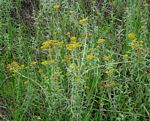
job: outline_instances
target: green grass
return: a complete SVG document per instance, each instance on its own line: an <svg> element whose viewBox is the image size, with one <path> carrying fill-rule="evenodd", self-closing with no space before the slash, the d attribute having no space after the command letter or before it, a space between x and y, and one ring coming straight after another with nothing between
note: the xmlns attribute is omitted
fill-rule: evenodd
<svg viewBox="0 0 150 121"><path fill-rule="evenodd" d="M150 121L150 56L149 21L149 7L145 7L146 0L114 0L113 2L109 2L106 0L101 4L97 4L96 0L72 0L72 3L67 0L45 0L41 2L39 10L33 15L35 22L35 31L33 35L29 26L23 21L21 19L12 17L11 13L16 7L19 12L20 0L15 4L10 0L0 1L0 89L0 98L5 99L5 104L0 102L0 119L6 116L1 115L3 111L8 112L4 114L12 121ZM50 39L51 45L45 50L41 48L43 42L45 42ZM131 33L136 34L136 41L133 40L127 35ZM88 16L88 20L81 26L80 21ZM77 38L76 42L72 42L70 38L74 36ZM54 9L53 5L60 5L60 9ZM104 39L104 42L98 43L99 39ZM80 45L76 45L79 41ZM141 40L144 40L143 44Z"/></svg>

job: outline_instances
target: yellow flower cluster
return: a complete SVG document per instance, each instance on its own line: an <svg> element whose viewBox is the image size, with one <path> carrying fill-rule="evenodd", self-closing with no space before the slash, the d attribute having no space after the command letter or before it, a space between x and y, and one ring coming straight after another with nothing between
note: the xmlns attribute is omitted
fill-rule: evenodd
<svg viewBox="0 0 150 121"><path fill-rule="evenodd" d="M49 49L49 48L54 46L58 47L62 47L64 43L64 42L57 40L48 40L44 42L43 41L41 48L42 49Z"/></svg>
<svg viewBox="0 0 150 121"><path fill-rule="evenodd" d="M90 54L86 56L86 59L87 61L91 61L96 57L92 54Z"/></svg>
<svg viewBox="0 0 150 121"><path fill-rule="evenodd" d="M89 33L88 36L92 37L94 35L91 33Z"/></svg>
<svg viewBox="0 0 150 121"><path fill-rule="evenodd" d="M131 46L135 48L136 49L142 49L144 41L145 40L138 41L134 40L133 39L131 43L128 44Z"/></svg>
<svg viewBox="0 0 150 121"><path fill-rule="evenodd" d="M53 8L57 10L60 9L60 5L54 5Z"/></svg>
<svg viewBox="0 0 150 121"><path fill-rule="evenodd" d="M8 71L17 72L25 67L23 66L25 65L20 65L15 61L14 61L10 64L8 64L7 68L10 70Z"/></svg>
<svg viewBox="0 0 150 121"><path fill-rule="evenodd" d="M136 35L134 33L130 33L129 35L128 33L128 38L132 39L130 40L135 40L136 39Z"/></svg>
<svg viewBox="0 0 150 121"><path fill-rule="evenodd" d="M81 43L78 42L74 42L66 45L67 50L71 50L81 47Z"/></svg>
<svg viewBox="0 0 150 121"><path fill-rule="evenodd" d="M97 44L101 44L105 42L105 40L103 39L99 39L97 42Z"/></svg>
<svg viewBox="0 0 150 121"><path fill-rule="evenodd" d="M142 5L145 7L150 7L150 4L146 3Z"/></svg>
<svg viewBox="0 0 150 121"><path fill-rule="evenodd" d="M70 36L71 33L69 32L64 33L69 36Z"/></svg>
<svg viewBox="0 0 150 121"><path fill-rule="evenodd" d="M43 65L47 65L56 63L55 62L55 60L49 60L51 61L45 60L40 63Z"/></svg>
<svg viewBox="0 0 150 121"><path fill-rule="evenodd" d="M80 20L79 23L79 24L83 25L84 24L88 21L88 17L85 18Z"/></svg>
<svg viewBox="0 0 150 121"><path fill-rule="evenodd" d="M90 37L95 36L91 33L86 33L88 34L84 33L80 35L82 36L80 37L85 37L88 36Z"/></svg>
<svg viewBox="0 0 150 121"><path fill-rule="evenodd" d="M56 71L53 72L54 75L58 75L60 72L56 70Z"/></svg>
<svg viewBox="0 0 150 121"><path fill-rule="evenodd" d="M110 61L112 60L112 55L107 55L109 56L104 56L104 61L107 61L105 62Z"/></svg>
<svg viewBox="0 0 150 121"><path fill-rule="evenodd" d="M71 59L71 55L65 55L64 58L65 63L66 62L70 62L72 58Z"/></svg>
<svg viewBox="0 0 150 121"><path fill-rule="evenodd" d="M38 63L36 61L32 61L30 65L31 66L36 65Z"/></svg>
<svg viewBox="0 0 150 121"><path fill-rule="evenodd" d="M77 41L77 37L73 36L71 38L70 36L70 40L73 42L76 42Z"/></svg>
<svg viewBox="0 0 150 121"><path fill-rule="evenodd" d="M109 76L107 77L111 77L113 75L114 71L115 70L111 67L109 68L104 72Z"/></svg>

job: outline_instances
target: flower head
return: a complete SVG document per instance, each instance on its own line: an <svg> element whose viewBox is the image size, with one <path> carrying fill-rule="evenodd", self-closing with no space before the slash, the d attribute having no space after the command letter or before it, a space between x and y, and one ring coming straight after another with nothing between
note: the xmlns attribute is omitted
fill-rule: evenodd
<svg viewBox="0 0 150 121"><path fill-rule="evenodd" d="M105 42L105 40L103 39L99 39L97 42L97 44L101 44Z"/></svg>
<svg viewBox="0 0 150 121"><path fill-rule="evenodd" d="M69 36L70 36L70 32L66 32L65 34Z"/></svg>
<svg viewBox="0 0 150 121"><path fill-rule="evenodd" d="M83 25L84 24L88 21L88 17L85 18L80 20L79 23L79 24Z"/></svg>
<svg viewBox="0 0 150 121"><path fill-rule="evenodd" d="M38 63L36 61L32 61L30 65L32 65L30 66L34 65Z"/></svg>
<svg viewBox="0 0 150 121"><path fill-rule="evenodd" d="M81 47L81 44L78 42L73 42L75 43L67 44L66 46L67 50L71 50Z"/></svg>
<svg viewBox="0 0 150 121"><path fill-rule="evenodd" d="M66 62L70 62L72 58L71 59L71 55L65 55L64 58L65 63Z"/></svg>
<svg viewBox="0 0 150 121"><path fill-rule="evenodd" d="M111 67L112 68L109 68L104 72L110 77L113 75L114 71L115 70Z"/></svg>
<svg viewBox="0 0 150 121"><path fill-rule="evenodd" d="M150 4L146 3L142 5L145 7L150 7Z"/></svg>
<svg viewBox="0 0 150 121"><path fill-rule="evenodd" d="M129 45L136 49L140 50L141 49L142 49L144 41L143 40L139 41L133 40L133 41L129 43Z"/></svg>
<svg viewBox="0 0 150 121"><path fill-rule="evenodd" d="M89 33L88 36L93 37L91 36L95 36L91 33Z"/></svg>
<svg viewBox="0 0 150 121"><path fill-rule="evenodd" d="M93 60L95 57L93 54L90 54L86 56L86 60L89 61Z"/></svg>
<svg viewBox="0 0 150 121"><path fill-rule="evenodd" d="M48 65L56 63L54 62L56 61L52 60L47 61L49 60L45 60L40 63L43 65Z"/></svg>
<svg viewBox="0 0 150 121"><path fill-rule="evenodd" d="M41 48L42 49L49 49L51 47L55 47L53 46L58 47L62 47L63 43L64 45L63 41L55 40L48 40L44 42L43 41Z"/></svg>
<svg viewBox="0 0 150 121"><path fill-rule="evenodd" d="M107 61L105 62L112 60L112 55L107 55L109 56L104 56L104 61Z"/></svg>
<svg viewBox="0 0 150 121"><path fill-rule="evenodd" d="M128 38L132 39L130 40L135 40L136 39L136 35L134 33L130 33L129 35L128 33Z"/></svg>
<svg viewBox="0 0 150 121"><path fill-rule="evenodd" d="M73 36L69 38L71 39L70 40L74 42L78 39L74 36Z"/></svg>
<svg viewBox="0 0 150 121"><path fill-rule="evenodd" d="M23 66L25 65L19 65L18 62L14 61L10 64L9 63L7 67L9 70L10 71L15 72L13 71L17 72L25 67Z"/></svg>
<svg viewBox="0 0 150 121"><path fill-rule="evenodd" d="M54 5L53 8L57 10L60 9L60 5Z"/></svg>

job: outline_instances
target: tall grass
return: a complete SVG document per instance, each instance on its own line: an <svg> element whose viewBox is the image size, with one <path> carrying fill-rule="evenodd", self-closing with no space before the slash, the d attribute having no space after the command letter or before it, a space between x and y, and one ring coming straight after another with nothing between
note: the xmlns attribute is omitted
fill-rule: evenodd
<svg viewBox="0 0 150 121"><path fill-rule="evenodd" d="M0 69L0 96L6 103L0 106L0 119L6 117L10 120L15 121L61 121L126 121L146 121L150 120L150 71L149 32L148 28L149 24L149 13L148 9L149 5L146 5L146 0L121 0L109 1L104 0L101 4L94 0L45 0L41 1L39 9L33 15L35 21L34 28L34 33L29 27L21 18L17 18L11 15L15 7L18 9L17 16L19 16L20 0L15 4L10 0L0 1ZM5 116L1 115L5 111Z"/></svg>

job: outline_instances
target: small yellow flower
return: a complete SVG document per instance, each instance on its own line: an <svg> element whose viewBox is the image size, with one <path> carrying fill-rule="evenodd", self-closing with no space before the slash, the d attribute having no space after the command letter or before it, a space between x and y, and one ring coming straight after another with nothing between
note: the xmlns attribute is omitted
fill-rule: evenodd
<svg viewBox="0 0 150 121"><path fill-rule="evenodd" d="M56 62L53 60L49 60L51 61L44 60L46 61L42 61L41 64L44 65L54 64Z"/></svg>
<svg viewBox="0 0 150 121"><path fill-rule="evenodd" d="M143 44L144 42L144 40L142 40L141 39L140 44Z"/></svg>
<svg viewBox="0 0 150 121"><path fill-rule="evenodd" d="M57 10L60 9L60 5L54 5L53 8Z"/></svg>
<svg viewBox="0 0 150 121"><path fill-rule="evenodd" d="M59 71L54 71L54 75L58 75L59 73Z"/></svg>
<svg viewBox="0 0 150 121"><path fill-rule="evenodd" d="M66 32L65 34L69 36L70 36L70 32Z"/></svg>
<svg viewBox="0 0 150 121"><path fill-rule="evenodd" d="M7 68L10 70L8 71L17 72L25 67L24 65L19 65L18 62L14 61L10 64L8 64Z"/></svg>
<svg viewBox="0 0 150 121"><path fill-rule="evenodd" d="M94 35L91 33L87 34L91 37Z"/></svg>
<svg viewBox="0 0 150 121"><path fill-rule="evenodd" d="M41 64L44 65L48 65L49 63L49 61L42 61Z"/></svg>
<svg viewBox="0 0 150 121"><path fill-rule="evenodd" d="M109 68L104 72L110 77L113 75L114 71L115 70L111 67L112 68Z"/></svg>
<svg viewBox="0 0 150 121"><path fill-rule="evenodd" d="M30 66L34 65L38 63L36 61L32 61L30 65L32 65Z"/></svg>
<svg viewBox="0 0 150 121"><path fill-rule="evenodd" d="M101 49L101 48L98 44L96 47L97 49Z"/></svg>
<svg viewBox="0 0 150 121"><path fill-rule="evenodd" d="M104 61L108 61L112 60L112 55L107 55L109 56L104 56Z"/></svg>
<svg viewBox="0 0 150 121"><path fill-rule="evenodd" d="M71 39L70 40L74 42L78 39L74 36L73 36L69 38Z"/></svg>
<svg viewBox="0 0 150 121"><path fill-rule="evenodd" d="M139 42L135 40L130 43L128 44L131 46L135 48L136 49L142 49L142 48L144 41L143 40Z"/></svg>
<svg viewBox="0 0 150 121"><path fill-rule="evenodd" d="M42 49L47 49L54 43L53 40L48 40L44 42L43 41L41 48Z"/></svg>
<svg viewBox="0 0 150 121"><path fill-rule="evenodd" d="M25 66L24 64L23 64L19 66L21 67L22 70Z"/></svg>
<svg viewBox="0 0 150 121"><path fill-rule="evenodd" d="M79 24L83 25L84 24L88 21L88 17L85 18L80 20L79 23Z"/></svg>
<svg viewBox="0 0 150 121"><path fill-rule="evenodd" d="M42 49L49 49L51 47L55 47L53 46L58 47L62 47L64 43L63 41L55 40L48 40L44 42L43 41L41 48Z"/></svg>
<svg viewBox="0 0 150 121"><path fill-rule="evenodd" d="M101 44L105 42L105 40L103 39L99 39L97 42L97 44Z"/></svg>
<svg viewBox="0 0 150 121"><path fill-rule="evenodd" d="M75 43L67 44L66 46L67 50L71 50L81 47L81 44L78 42L73 42Z"/></svg>
<svg viewBox="0 0 150 121"><path fill-rule="evenodd" d="M130 33L129 35L128 33L128 38L132 39L130 40L135 40L136 39L136 35L134 33Z"/></svg>
<svg viewBox="0 0 150 121"><path fill-rule="evenodd" d="M150 4L146 3L142 5L145 7L150 7Z"/></svg>
<svg viewBox="0 0 150 121"><path fill-rule="evenodd" d="M71 59L71 55L65 55L64 58L65 63L66 62L70 62L72 58Z"/></svg>
<svg viewBox="0 0 150 121"><path fill-rule="evenodd" d="M92 54L90 54L86 56L86 59L87 61L91 61L96 57Z"/></svg>
<svg viewBox="0 0 150 121"><path fill-rule="evenodd" d="M82 32L81 37L86 37L87 36L91 37L95 36L91 33L83 33Z"/></svg>

